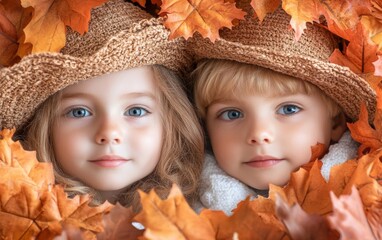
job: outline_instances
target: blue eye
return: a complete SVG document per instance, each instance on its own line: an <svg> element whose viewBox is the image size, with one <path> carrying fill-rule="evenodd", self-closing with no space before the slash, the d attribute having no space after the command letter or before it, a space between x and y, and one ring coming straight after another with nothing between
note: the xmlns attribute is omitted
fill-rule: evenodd
<svg viewBox="0 0 382 240"><path fill-rule="evenodd" d="M291 105L291 104L289 105L285 105L280 107L277 111L278 114L285 115L290 115L298 113L300 110L301 112L301 108L295 105Z"/></svg>
<svg viewBox="0 0 382 240"><path fill-rule="evenodd" d="M125 112L126 117L127 116L137 117L141 117L147 114L149 112L143 108L139 107L134 107L129 109Z"/></svg>
<svg viewBox="0 0 382 240"><path fill-rule="evenodd" d="M69 111L66 115L66 116L74 118L81 118L90 116L91 114L87 109L80 107L76 108L74 108Z"/></svg>
<svg viewBox="0 0 382 240"><path fill-rule="evenodd" d="M220 114L220 118L222 118L224 120L232 120L237 119L243 117L243 115L240 111L236 110L229 110L225 111Z"/></svg>

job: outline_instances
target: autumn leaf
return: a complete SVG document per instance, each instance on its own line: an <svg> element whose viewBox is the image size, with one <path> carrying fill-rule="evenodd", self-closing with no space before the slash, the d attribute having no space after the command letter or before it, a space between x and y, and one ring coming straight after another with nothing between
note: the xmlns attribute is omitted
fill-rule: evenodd
<svg viewBox="0 0 382 240"><path fill-rule="evenodd" d="M374 124L375 128L372 128L369 123L369 118L368 114L367 109L364 103L361 104L359 119L354 123L349 123L347 124L352 136L357 142L362 143L358 150L358 156L361 156L369 152L372 152L382 147L382 108L378 106L378 105L382 104L382 101L378 99L377 102L377 109L375 113ZM376 92L378 97L382 96L381 93Z"/></svg>
<svg viewBox="0 0 382 240"><path fill-rule="evenodd" d="M19 176L15 180L19 179L26 183L30 184L42 189L54 184L54 176L52 166L50 163L41 163L37 161L36 157L36 153L31 151L25 151L19 142L15 142L11 139L15 131L15 130L4 129L0 133L0 161L1 171L4 171L4 176L1 180L6 180L12 179L12 175ZM10 177L8 179L5 175Z"/></svg>
<svg viewBox="0 0 382 240"><path fill-rule="evenodd" d="M288 230L291 237L296 240L305 239L315 239L317 240L322 239L324 240L329 239L333 239L336 234L335 232L331 231L328 223L324 217L319 215L313 214L308 214L304 211L302 209L299 204L295 204L291 206L284 202L281 197L277 196L276 199L276 214L278 218L282 221Z"/></svg>
<svg viewBox="0 0 382 240"><path fill-rule="evenodd" d="M341 239L376 239L372 232L370 228L364 212L362 202L358 193L358 192L354 186L352 188L351 195L347 196L343 195L338 199L332 192L330 193L333 206L333 214L327 218L331 224L332 228L337 229L341 235Z"/></svg>
<svg viewBox="0 0 382 240"><path fill-rule="evenodd" d="M33 16L30 23L24 28L25 38L25 42L30 43L33 45L32 53L42 52L47 51L58 52L65 46L66 38L66 26L70 27L81 34L85 33L88 29L88 25L90 18L90 10L95 7L101 5L108 0L89 0L85 2L81 0L49 0L45 1L31 0L21 0L21 4L24 8L31 7L34 9Z"/></svg>
<svg viewBox="0 0 382 240"><path fill-rule="evenodd" d="M360 194L365 210L374 207L372 206L382 207L382 187L379 183L381 173L382 163L379 159L382 157L382 151L375 151L377 152L370 153L363 156L357 160L350 160L342 164L332 168L331 175L328 183L332 191L337 196L350 194L353 186L357 188Z"/></svg>
<svg viewBox="0 0 382 240"><path fill-rule="evenodd" d="M163 0L162 2L160 14L165 14L166 16L164 24L171 32L169 38L172 39L179 37L183 37L186 39L192 37L195 32L199 32L204 38L208 38L213 42L219 38L219 29L224 27L231 28L233 19L244 19L245 12L236 8L234 3L223 1L225 0Z"/></svg>
<svg viewBox="0 0 382 240"><path fill-rule="evenodd" d="M31 14L30 9L25 9L21 7L20 1L10 0L4 0L0 2L0 68L4 66L9 66L20 60L18 56L19 50L19 44L22 38L22 30L26 24L30 21ZM23 46L23 44L20 45Z"/></svg>
<svg viewBox="0 0 382 240"><path fill-rule="evenodd" d="M322 14L322 10L320 4L315 0L310 0L306 1L302 4L301 0L282 0L282 8L292 17L290 23L295 32L295 40L298 41L306 28L306 22L313 23L313 21L319 22L319 18Z"/></svg>
<svg viewBox="0 0 382 240"><path fill-rule="evenodd" d="M82 233L80 229L71 225L65 225L64 223L63 228L61 234L54 237L53 239L56 240L80 240L85 239L85 237Z"/></svg>
<svg viewBox="0 0 382 240"><path fill-rule="evenodd" d="M105 203L96 207L88 206L91 200L89 195L76 196L73 198L69 198L61 185L54 185L54 180L53 169L51 163L41 163L36 160L35 152L31 152L23 150L19 142L13 142L12 137L15 130L4 129L0 133L0 178L0 238L28 239L35 238L50 239L60 234L62 230L62 224L68 224L79 228L86 238L94 238L96 233L103 231L102 220L103 214L109 212L112 207L110 203Z"/></svg>
<svg viewBox="0 0 382 240"><path fill-rule="evenodd" d="M317 163L316 162L316 160L318 160L322 158L325 154L327 152L325 144L319 143L318 142L315 146L311 147L312 153L311 158L309 162L301 166L301 168L305 169L306 171L310 171L314 164L317 164L320 165L317 167L321 168L323 163L321 162L323 161L317 161Z"/></svg>
<svg viewBox="0 0 382 240"><path fill-rule="evenodd" d="M332 210L329 194L330 189L324 178L322 177L320 169L320 161L316 160L313 165L309 172L305 170L306 169L301 168L297 171L292 173L290 179L288 183L285 187L281 187L270 184L269 198L275 201L278 195L282 197L289 205L298 204L302 207L303 210L310 214L315 214L324 215L330 213Z"/></svg>
<svg viewBox="0 0 382 240"><path fill-rule="evenodd" d="M145 7L146 3L146 0L130 0L134 3L138 3L140 6Z"/></svg>
<svg viewBox="0 0 382 240"><path fill-rule="evenodd" d="M339 29L344 30L349 30L347 29L353 30L355 29L360 20L360 16L370 13L371 9L371 4L370 0L365 0L361 1L357 0L336 0L338 1L323 2L321 5L324 10L323 12L327 21L328 21L329 29L332 24L329 22L334 22Z"/></svg>
<svg viewBox="0 0 382 240"><path fill-rule="evenodd" d="M263 20L268 13L272 13L280 6L281 0L252 0L251 3L251 5L255 11L256 14L260 21L264 21Z"/></svg>
<svg viewBox="0 0 382 240"><path fill-rule="evenodd" d="M141 198L142 210L135 218L136 221L142 224L145 228L144 235L145 239L215 239L215 234L213 229L208 220L197 215L191 208L182 194L179 188L175 184L171 190L169 196L164 200L160 199L152 189L149 194L139 191L139 193Z"/></svg>
<svg viewBox="0 0 382 240"><path fill-rule="evenodd" d="M274 201L261 197L250 201L249 196L248 198L239 203L232 216L228 217L221 211L203 210L200 215L211 220L211 222L216 232L216 239L270 239L289 239L285 228L275 215Z"/></svg>
<svg viewBox="0 0 382 240"><path fill-rule="evenodd" d="M132 225L133 219L136 215L133 211L131 207L127 208L122 206L118 203L108 214L103 217L104 225L104 231L96 235L98 240L106 239L104 240L113 239L138 239L138 237L143 235L143 230L139 230Z"/></svg>
<svg viewBox="0 0 382 240"><path fill-rule="evenodd" d="M365 74L360 74L360 78L361 77L366 80L371 87L376 91L379 89L377 88L382 88L382 76L377 76L373 74L375 73L369 73ZM375 64L376 62L373 63L373 65L375 66L376 72L379 67ZM381 68L382 66L382 65L380 66Z"/></svg>
<svg viewBox="0 0 382 240"><path fill-rule="evenodd" d="M341 53L339 49L335 49L335 50L329 58L330 62L335 63L339 65L349 67L353 72L358 74L365 73L372 73L375 69L373 64L377 59L377 47L370 39L368 34L360 22L357 26L356 30L352 32L352 35L350 35L350 42L346 49L344 54Z"/></svg>

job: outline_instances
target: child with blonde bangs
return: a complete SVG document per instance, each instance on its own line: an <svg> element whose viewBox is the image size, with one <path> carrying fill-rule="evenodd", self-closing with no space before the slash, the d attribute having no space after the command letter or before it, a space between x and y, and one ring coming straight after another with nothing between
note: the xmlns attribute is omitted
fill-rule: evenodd
<svg viewBox="0 0 382 240"><path fill-rule="evenodd" d="M319 143L324 145L325 151L324 156L319 156L322 162L321 173L327 181L332 167L356 156L358 144L353 141L346 125L346 121L355 121L358 115L360 103L364 100L368 105L368 110L373 113L375 93L364 80L346 68L326 62L336 45L330 32L310 24L299 42L295 42L293 34L289 27L289 16L280 8L275 13L268 15L261 24L249 14L246 20L231 30L221 31L221 39L213 43L197 37L190 44L197 61L197 66L192 75L194 82L194 100L208 138L208 146L203 169L199 191L199 203L194 206L199 211L202 207L217 210L221 210L230 215L237 204L248 196L255 198L259 195L267 197L270 184L285 186L288 182L292 173L311 160L313 147Z"/></svg>
<svg viewBox="0 0 382 240"><path fill-rule="evenodd" d="M349 131L344 134L346 128L345 117L340 107L317 87L305 81L264 68L257 66L225 60L206 60L199 63L193 74L196 80L195 87L195 101L199 115L204 121L211 147L206 156L199 192L201 202L204 207L225 211L228 215L235 208L236 204L250 195L254 197L258 195L267 196L268 188L270 183L282 186L288 182L291 173L310 160L311 148L318 143L324 143L327 148L330 144L339 142L331 147L331 152L322 158L323 166L321 170L324 177L328 180L330 168L334 165L355 157L358 145L351 139ZM316 130L306 131L316 125ZM278 150L283 148L289 151ZM306 101L309 97L312 101ZM299 116L303 114L311 116Z"/></svg>
<svg viewBox="0 0 382 240"><path fill-rule="evenodd" d="M197 191L202 165L204 148L202 131L197 118L182 86L180 78L191 64L191 58L186 52L184 39L168 40L169 33L158 19L153 18L147 13L130 3L119 0L112 0L93 10L88 33L83 36L69 31L67 37L67 45L59 54L53 53L32 54L11 67L0 70L0 82L5 87L0 90L0 104L3 110L0 116L2 128L16 127L24 146L29 150L36 150L39 161L52 162L57 183L63 184L66 192L71 196L79 194L91 194L94 205L107 201L128 206L132 205L136 211L140 208L138 188L146 192L154 188L160 197L166 197L174 183L179 186L187 200L193 202L197 196ZM17 89L28 89L20 93Z"/></svg>

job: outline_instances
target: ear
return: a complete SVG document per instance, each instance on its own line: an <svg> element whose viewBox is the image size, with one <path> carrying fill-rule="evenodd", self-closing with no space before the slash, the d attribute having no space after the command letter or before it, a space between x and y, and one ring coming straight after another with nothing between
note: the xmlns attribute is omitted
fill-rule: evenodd
<svg viewBox="0 0 382 240"><path fill-rule="evenodd" d="M345 115L341 112L332 119L332 126L331 137L331 141L336 142L338 142L347 128Z"/></svg>

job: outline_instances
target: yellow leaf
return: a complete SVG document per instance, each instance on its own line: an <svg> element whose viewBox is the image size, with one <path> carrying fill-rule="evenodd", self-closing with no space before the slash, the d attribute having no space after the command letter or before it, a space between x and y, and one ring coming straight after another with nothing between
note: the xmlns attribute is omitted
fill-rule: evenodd
<svg viewBox="0 0 382 240"><path fill-rule="evenodd" d="M234 3L226 2L223 0L163 0L162 2L160 14L166 14L166 18L164 24L171 31L170 38L171 39L179 37L183 37L186 39L193 36L194 32L199 32L204 38L208 38L213 42L219 38L219 29L224 27L231 28L233 19L244 19L245 12L236 8Z"/></svg>

